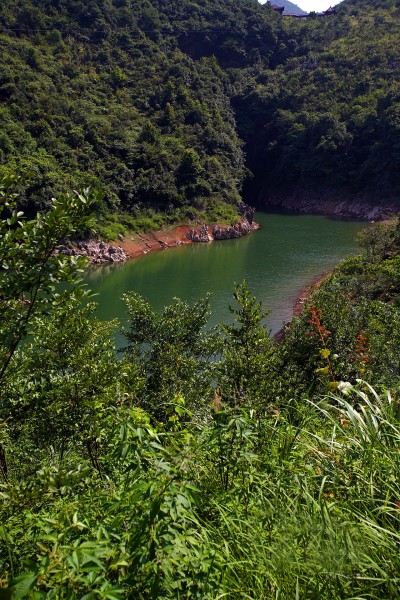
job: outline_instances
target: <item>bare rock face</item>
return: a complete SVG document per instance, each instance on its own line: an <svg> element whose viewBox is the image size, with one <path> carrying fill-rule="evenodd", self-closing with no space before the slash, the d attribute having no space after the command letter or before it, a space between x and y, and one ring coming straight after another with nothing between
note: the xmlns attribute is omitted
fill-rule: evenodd
<svg viewBox="0 0 400 600"><path fill-rule="evenodd" d="M213 232L215 240L222 240L233 239L241 237L244 235L239 227L242 224L240 223L232 225L226 228L221 228L217 226L215 227Z"/></svg>
<svg viewBox="0 0 400 600"><path fill-rule="evenodd" d="M205 222L204 224L198 232L195 228L190 229L186 236L189 239L193 242L206 242L213 241L213 238L209 232L208 226Z"/></svg>
<svg viewBox="0 0 400 600"><path fill-rule="evenodd" d="M216 241L223 240L233 239L242 237L246 235L252 230L252 226L246 218L245 218L231 226L223 227L216 225L213 227L212 234L210 234L208 226L204 224L199 231L193 228L187 233L187 238L194 242L206 242L216 240Z"/></svg>
<svg viewBox="0 0 400 600"><path fill-rule="evenodd" d="M250 226L253 222L254 215L256 210L252 207L243 202L239 202L238 208L240 215L244 217L244 221L245 219L249 224Z"/></svg>
<svg viewBox="0 0 400 600"><path fill-rule="evenodd" d="M128 256L122 248L121 246L113 246L102 241L92 240L83 242L81 241L73 245L70 241L66 241L59 247L58 252L70 256L85 256L89 258L91 264L120 263L127 260Z"/></svg>

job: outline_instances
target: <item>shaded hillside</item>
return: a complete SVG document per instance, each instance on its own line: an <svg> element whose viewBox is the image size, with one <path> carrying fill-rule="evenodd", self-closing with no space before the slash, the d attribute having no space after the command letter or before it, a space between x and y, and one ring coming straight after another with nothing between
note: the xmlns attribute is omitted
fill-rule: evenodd
<svg viewBox="0 0 400 600"><path fill-rule="evenodd" d="M6 0L0 6L0 120L1 142L0 159L3 169L16 168L29 176L30 184L25 193L25 204L33 210L62 189L90 185L104 191L104 202L97 208L104 213L121 208L133 213L148 208L167 214L167 218L183 218L182 207L201 208L237 203L244 174L242 146L235 129L235 119L229 100L231 85L220 65L234 64L246 66L272 53L276 43L276 16L261 9L257 2L203 2L200 6L166 2L108 2L104 0L89 3L41 0Z"/></svg>
<svg viewBox="0 0 400 600"><path fill-rule="evenodd" d="M269 5L260 6L256 0L200 0L196 3L137 0L94 0L88 3L62 0L5 0L0 7L0 170L16 168L30 178L21 202L31 213L64 188L92 186L104 193L95 210L104 218L117 210L125 214L118 219L127 226L156 227L163 223L186 218L194 210L208 210L217 218L233 219L246 173L245 159L254 176L244 190L251 202L296 189L330 188L338 194L370 195L379 203L384 196L397 197L399 181L399 78L400 74L399 1L389 0L382 2L349 0L338 7L338 15L300 20L280 17ZM108 232L115 235L121 224Z"/></svg>
<svg viewBox="0 0 400 600"><path fill-rule="evenodd" d="M363 2L355 0L338 5L337 15L302 20L282 19L286 34L283 38L280 56L275 68L260 69L233 100L239 125L239 135L247 141L246 148L249 164L255 175L250 194L260 194L264 200L276 193L289 193L290 189L327 187L345 195L370 196L378 203L384 196L398 198L400 163L400 90L399 86L400 68L400 3L393 0L382 2Z"/></svg>

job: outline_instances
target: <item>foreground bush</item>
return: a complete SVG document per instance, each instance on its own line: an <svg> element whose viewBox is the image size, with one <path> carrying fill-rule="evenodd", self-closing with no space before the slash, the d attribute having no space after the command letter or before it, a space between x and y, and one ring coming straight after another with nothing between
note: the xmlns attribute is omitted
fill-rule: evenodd
<svg viewBox="0 0 400 600"><path fill-rule="evenodd" d="M119 360L111 338L115 325L96 321L93 304L81 304L82 292L76 279L78 264L54 253L60 238L86 220L90 195L68 196L55 204L52 212L27 222L16 211L4 182L1 190L5 219L1 222L0 375L0 597L48 599L132 598L151 599L292 599L397 598L399 586L400 430L396 378L389 372L390 392L376 391L361 379L331 381L348 358L345 342L335 358L331 332L322 322L325 317L341 325L338 304L330 312L325 289L312 300L325 299L324 311L312 303L309 315L293 324L289 337L280 348L272 342L263 323L264 313L243 284L235 290L235 323L204 333L208 307L206 299L191 307L178 300L157 316L145 300L132 294L127 297L130 318L125 355ZM343 373L367 373L367 343L360 338L357 345L359 362ZM70 283L64 292L54 290L55 283ZM312 348L300 363L301 349ZM307 379L301 365L306 365L312 375ZM383 371L379 390L383 389L387 374ZM380 328L380 345L387 334ZM368 305L360 302L357 315Z"/></svg>
<svg viewBox="0 0 400 600"><path fill-rule="evenodd" d="M244 410L224 409L210 416L209 425L176 427L174 432L156 431L143 411L130 410L110 434L109 443L101 458L108 469L102 480L83 463L71 467L50 465L34 474L29 482L8 484L2 487L2 538L3 577L10 578L15 597L116 598L277 598L396 598L399 583L398 526L400 487L398 478L400 429L392 396L379 397L371 387L362 384L364 391L352 390L359 407L338 396L327 398L323 404L298 407L300 425L294 426L280 417L257 420Z"/></svg>

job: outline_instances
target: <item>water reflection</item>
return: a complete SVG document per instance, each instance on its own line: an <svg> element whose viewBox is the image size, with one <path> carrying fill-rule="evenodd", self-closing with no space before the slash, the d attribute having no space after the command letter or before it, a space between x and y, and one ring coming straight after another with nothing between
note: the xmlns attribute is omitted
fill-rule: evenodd
<svg viewBox="0 0 400 600"><path fill-rule="evenodd" d="M267 321L274 333L292 316L292 302L297 292L312 279L325 270L334 267L342 258L357 251L356 234L365 224L359 222L337 221L318 216L270 214L257 214L257 220L262 224L262 229L245 238L207 244L195 244L152 253L124 264L108 265L94 268L85 274L85 281L93 291L98 292L99 317L105 319L118 318L122 320L126 318L122 295L133 290L145 296L156 310L160 310L176 296L192 303L206 293L211 292L212 323L231 320L231 315L227 307L231 301L234 284L246 279L252 293L262 301L264 307L271 311Z"/></svg>

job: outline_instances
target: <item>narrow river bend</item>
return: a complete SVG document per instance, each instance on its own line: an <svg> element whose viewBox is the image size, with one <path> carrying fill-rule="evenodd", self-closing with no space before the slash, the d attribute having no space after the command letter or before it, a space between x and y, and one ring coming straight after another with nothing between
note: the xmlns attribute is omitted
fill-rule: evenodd
<svg viewBox="0 0 400 600"><path fill-rule="evenodd" d="M318 275L338 264L343 258L357 252L356 234L367 224L359 222L334 220L321 216L257 213L256 218L263 228L245 238L206 244L194 244L149 254L121 265L106 266L90 269L85 275L85 281L92 290L98 294L96 299L99 304L98 316L102 319L118 318L123 322L127 316L121 296L132 289L147 298L156 310L160 310L176 296L191 302L211 292L211 324L232 319L227 306L232 303L232 293L234 284L246 279L251 293L258 298L269 311L268 324L273 334L291 319L293 302L300 290Z"/></svg>

